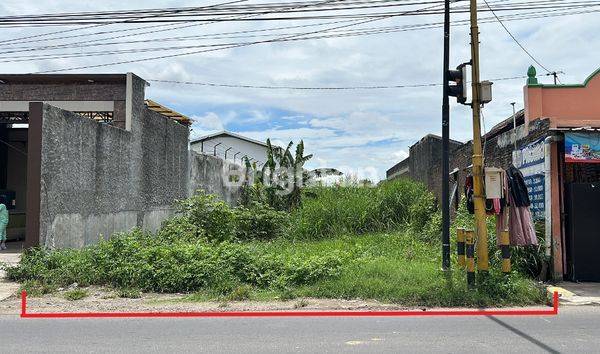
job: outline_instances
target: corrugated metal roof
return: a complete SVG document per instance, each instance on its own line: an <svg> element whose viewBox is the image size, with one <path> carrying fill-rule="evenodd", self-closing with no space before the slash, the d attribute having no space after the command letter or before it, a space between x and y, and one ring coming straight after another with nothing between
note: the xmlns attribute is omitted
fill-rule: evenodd
<svg viewBox="0 0 600 354"><path fill-rule="evenodd" d="M204 136L197 139L195 139L191 142L192 144L204 141L209 140L212 138L214 138L222 136L228 136L236 138L242 140L246 141L266 147L268 145L264 142L263 142L250 138L243 136L239 134L223 130L219 132Z"/></svg>
<svg viewBox="0 0 600 354"><path fill-rule="evenodd" d="M176 121L184 125L189 126L192 124L193 120L186 116L164 106L152 100L148 99L144 101L149 110L151 110Z"/></svg>

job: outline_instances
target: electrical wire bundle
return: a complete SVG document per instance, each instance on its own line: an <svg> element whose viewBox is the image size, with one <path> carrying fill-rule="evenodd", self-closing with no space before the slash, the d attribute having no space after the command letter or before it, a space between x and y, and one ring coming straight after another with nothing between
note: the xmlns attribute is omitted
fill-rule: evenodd
<svg viewBox="0 0 600 354"><path fill-rule="evenodd" d="M71 71L172 58L257 45L325 39L380 35L392 33L425 30L442 27L442 22L436 21L417 22L408 24L376 26L370 24L380 21L402 17L433 16L442 13L443 1L435 0L420 2L413 0L345 0L301 1L249 4L244 0L233 1L197 7L179 7L114 11L60 13L54 14L7 16L0 17L0 27L76 26L68 29L0 40L0 63L42 62L48 60L87 58L98 58L104 56L127 56L115 61L38 71L38 73ZM484 1L487 7L483 7L479 12L491 12L492 16L480 17L480 23L500 22L516 43L535 61L546 70L516 39L505 26L503 22L592 13L600 11L600 1L590 0L542 0ZM212 24L247 21L264 23L311 20L306 23L233 31L215 31L162 37L157 34L175 31L181 32ZM458 14L469 12L467 2L459 0L452 3L451 12ZM466 26L469 20L458 18L452 22L452 26ZM88 32L97 28L108 26L119 28ZM145 53L155 54L150 56L136 56ZM430 85L418 83L417 87ZM261 85L245 85L252 88ZM199 83L208 86L212 83ZM412 85L395 85L405 87ZM228 84L217 84L224 87Z"/></svg>

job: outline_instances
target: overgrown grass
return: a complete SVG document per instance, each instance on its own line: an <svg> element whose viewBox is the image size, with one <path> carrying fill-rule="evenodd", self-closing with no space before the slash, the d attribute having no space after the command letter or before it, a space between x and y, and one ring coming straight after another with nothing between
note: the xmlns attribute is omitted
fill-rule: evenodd
<svg viewBox="0 0 600 354"><path fill-rule="evenodd" d="M281 241L267 244L256 243L254 247L261 249L277 250L277 252L300 256L309 254L316 255L345 250L351 254L343 266L339 277L323 279L315 283L291 289L292 297L312 297L354 299L372 299L412 306L456 306L525 305L543 303L545 299L545 293L535 282L517 273L507 276L492 268L487 280L481 282L477 290L467 290L465 273L453 265L454 271L449 275L440 270L440 251L437 245L420 241L407 233L397 232L388 234L366 234L359 237L343 237L327 240L297 242L293 244Z"/></svg>
<svg viewBox="0 0 600 354"><path fill-rule="evenodd" d="M8 278L19 281L39 295L75 283L81 286L102 285L114 287L120 297L139 297L141 292L182 292L190 294L187 299L198 301L215 300L225 304L232 301L277 299L282 300L311 297L378 300L412 306L464 306L523 305L544 302L544 293L535 283L516 272L508 276L501 274L494 263L488 278L480 282L476 290L467 290L464 271L440 272L440 220L433 196L420 184L405 179L384 183L374 188L340 187L330 188L320 187L307 190L301 207L289 215L258 203L251 203L247 207L231 208L209 196L200 193L180 204L180 215L166 222L155 236L138 230L114 235L111 239L80 250L51 250L36 248L25 251L18 266L7 268ZM468 222L468 216L460 214L457 223ZM495 242L491 241L491 251L495 249Z"/></svg>
<svg viewBox="0 0 600 354"><path fill-rule="evenodd" d="M425 185L404 179L383 182L375 188L357 187L318 187L310 188L305 191L301 208L294 212L292 225L289 236L298 239L316 239L329 238L334 236L401 229L411 229L424 240L430 240L438 234L440 224L435 212L437 209L434 196L426 190Z"/></svg>
<svg viewBox="0 0 600 354"><path fill-rule="evenodd" d="M109 285L117 288L134 289L159 292L189 292L207 288L225 294L244 284L255 286L260 288L293 286L312 283L324 277L330 277L339 274L344 255L340 252L302 257L283 255L266 250L260 253L252 252L247 245L227 242L219 243L210 243L202 239L195 241L181 241L160 239L139 231L115 235L111 239L80 250L69 249L52 251L39 248L27 250L18 266L7 268L7 274L10 279L27 282L34 282L49 287L59 287L77 283L81 286L96 285Z"/></svg>

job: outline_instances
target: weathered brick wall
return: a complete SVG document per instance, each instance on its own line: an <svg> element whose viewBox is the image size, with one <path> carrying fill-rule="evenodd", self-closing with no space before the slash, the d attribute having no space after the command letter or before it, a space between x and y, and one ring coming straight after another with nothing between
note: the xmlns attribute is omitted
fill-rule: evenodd
<svg viewBox="0 0 600 354"><path fill-rule="evenodd" d="M39 83L33 84L10 84L0 85L0 100L19 101L112 101L125 100L125 83L116 83L72 83L50 84Z"/></svg>
<svg viewBox="0 0 600 354"><path fill-rule="evenodd" d="M12 83L0 85L0 101L39 101L43 102L52 101L114 101L114 107L113 118L116 126L124 129L125 115L126 86L124 82L104 83L68 83L50 84L44 83L26 84Z"/></svg>
<svg viewBox="0 0 600 354"><path fill-rule="evenodd" d="M439 178L441 174L442 142L440 137L432 135L427 135L417 143L410 147L410 155L408 159L407 158L410 171L409 175L412 179L417 180L423 183L437 196L441 196L441 178ZM451 156L454 151L463 145L455 141L450 141L450 152Z"/></svg>
<svg viewBox="0 0 600 354"><path fill-rule="evenodd" d="M508 168L512 162L512 152L514 148L513 141L513 130L509 131L487 140L485 143L485 166L490 167L498 167L504 169ZM471 168L466 168L472 165L472 141L469 141L458 148L451 153L450 164L450 171L458 168L458 187L461 195L464 189L464 182L467 175L471 173ZM517 127L518 132L517 146L521 148L528 144L548 135L549 124L549 120L537 120L530 123L528 135L524 130L524 126ZM430 166L430 177L433 187L429 189L436 194L438 201L441 197L441 166L439 162ZM453 182L451 179L451 189Z"/></svg>
<svg viewBox="0 0 600 354"><path fill-rule="evenodd" d="M440 201L441 197L442 174L441 169L441 138L429 135L410 148L410 156L400 163L409 165L410 169L409 177L425 184L436 196ZM485 141L485 165L491 167L508 168L512 162L513 140L513 129ZM465 177L472 171L469 167L472 163L472 141L462 144L451 142L450 147L450 171L458 169L457 179L458 183L458 191L463 194ZM517 146L520 148L541 138L547 136L549 128L549 121L544 119L531 122L527 133L524 125L517 127ZM451 190L454 182L451 178Z"/></svg>
<svg viewBox="0 0 600 354"><path fill-rule="evenodd" d="M404 177L408 177L410 172L409 166L410 162L410 158L406 158L388 170L386 172L386 179L391 179Z"/></svg>

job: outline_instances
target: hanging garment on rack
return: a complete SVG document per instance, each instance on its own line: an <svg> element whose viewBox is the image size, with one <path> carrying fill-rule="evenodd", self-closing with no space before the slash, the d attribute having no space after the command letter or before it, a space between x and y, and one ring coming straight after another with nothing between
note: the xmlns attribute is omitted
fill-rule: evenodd
<svg viewBox="0 0 600 354"><path fill-rule="evenodd" d="M503 172L502 177L502 187L503 197L502 199L503 205L500 213L496 215L496 236L501 235L501 232L509 229L508 219L509 211L508 212L509 205L508 201L509 195L507 174ZM501 241L500 237L496 237L498 247L501 247L500 241Z"/></svg>
<svg viewBox="0 0 600 354"><path fill-rule="evenodd" d="M536 245L538 244L529 207L529 199L525 185L520 171L513 166L510 167L505 176L504 186L507 190L505 194L507 197L507 207L505 207L503 213L497 217L496 224L497 235L508 227L511 246L517 246Z"/></svg>
<svg viewBox="0 0 600 354"><path fill-rule="evenodd" d="M466 205L467 209L470 214L474 214L474 201L473 196L474 192L473 187L473 175L469 175L466 177L464 190L466 199Z"/></svg>
<svg viewBox="0 0 600 354"><path fill-rule="evenodd" d="M508 186L514 202L517 207L530 207L530 201L527 188L525 184L523 176L519 169L512 165L506 170L506 174L508 179Z"/></svg>

